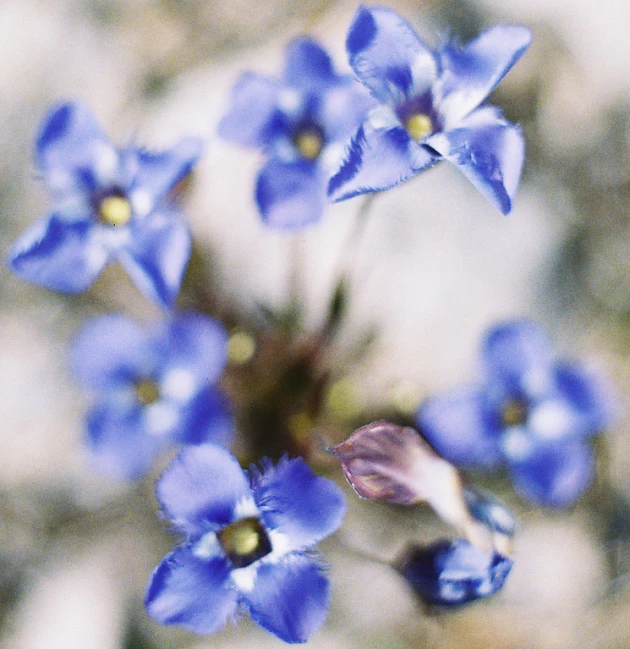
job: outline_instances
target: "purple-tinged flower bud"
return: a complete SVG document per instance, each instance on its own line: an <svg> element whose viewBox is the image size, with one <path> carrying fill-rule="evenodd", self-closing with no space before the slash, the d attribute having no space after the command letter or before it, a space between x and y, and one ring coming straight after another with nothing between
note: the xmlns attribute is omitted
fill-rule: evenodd
<svg viewBox="0 0 630 649"><path fill-rule="evenodd" d="M458 474L451 464L439 457L413 428L401 426L384 421L378 421L359 428L344 442L331 449L341 464L346 478L360 497L405 505L427 502L447 522L463 530L474 524L466 506L461 482Z"/></svg>

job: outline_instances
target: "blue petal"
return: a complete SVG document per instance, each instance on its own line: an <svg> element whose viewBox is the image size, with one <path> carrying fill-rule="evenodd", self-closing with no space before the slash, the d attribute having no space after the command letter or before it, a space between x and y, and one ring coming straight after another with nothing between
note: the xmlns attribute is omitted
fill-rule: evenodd
<svg viewBox="0 0 630 649"><path fill-rule="evenodd" d="M217 526L232 523L235 506L240 500L251 496L249 481L236 460L226 449L210 444L186 447L165 471L157 483L156 488L157 496L165 513L177 527L192 537Z"/></svg>
<svg viewBox="0 0 630 649"><path fill-rule="evenodd" d="M163 560L153 573L145 598L145 604L148 614L157 622L168 625L176 624L196 633L209 634L219 630L236 612L238 595L230 586L230 570L226 561L221 558L206 560L195 557L189 546L176 549Z"/></svg>
<svg viewBox="0 0 630 649"><path fill-rule="evenodd" d="M139 377L151 374L153 357L150 342L145 332L133 321L123 316L110 314L90 319L79 332L72 343L69 354L70 366L77 381L92 389L100 389L131 382Z"/></svg>
<svg viewBox="0 0 630 649"><path fill-rule="evenodd" d="M328 581L322 573L322 568L317 562L303 555L287 555L280 563L261 563L258 569L253 591L242 595L248 608L252 619L265 629L276 635L280 639L288 643L305 643L324 621L329 604Z"/></svg>
<svg viewBox="0 0 630 649"><path fill-rule="evenodd" d="M317 113L317 121L324 129L328 142L346 143L355 132L367 116L368 112L375 106L375 100L354 79L348 77L342 79L339 83L329 89L321 98Z"/></svg>
<svg viewBox="0 0 630 649"><path fill-rule="evenodd" d="M436 65L432 52L426 48L410 25L393 11L383 8L371 8L359 7L348 34L346 45L350 63L360 81L367 86L374 96L381 102L397 105L409 97L424 94L432 85L436 76Z"/></svg>
<svg viewBox="0 0 630 649"><path fill-rule="evenodd" d="M201 384L207 384L214 383L220 376L227 361L227 346L228 338L227 333L220 323L207 316L189 313L179 315L159 331L156 337L155 345L165 351L163 374L172 369L182 369L193 375L196 383Z"/></svg>
<svg viewBox="0 0 630 649"><path fill-rule="evenodd" d="M127 154L131 159L130 164L135 163L137 167L133 176L133 183L129 190L133 202L134 192L144 192L151 199L150 206L143 206L147 214L156 203L172 190L176 184L189 174L203 152L203 143L199 138L189 137L181 140L170 150L158 153L149 152L141 149L130 149Z"/></svg>
<svg viewBox="0 0 630 649"><path fill-rule="evenodd" d="M287 536L288 541L293 549L310 547L336 530L341 524L345 511L345 501L342 491L332 481L315 475L307 464L300 458L289 460L283 460L274 468L270 468L254 482L253 488L255 500L262 512L266 528L277 531Z"/></svg>
<svg viewBox="0 0 630 649"><path fill-rule="evenodd" d="M458 606L493 594L503 586L513 564L512 560L494 551L486 552L472 545L464 539L458 539L454 541L440 541L429 547L415 549L406 559L401 569L401 573L421 598L429 604L445 606Z"/></svg>
<svg viewBox="0 0 630 649"><path fill-rule="evenodd" d="M15 242L9 254L9 263L13 271L25 280L51 289L69 293L81 292L89 288L109 260L109 251L98 236L94 224L89 221L81 221L67 222L54 213L49 219L41 221L30 228Z"/></svg>
<svg viewBox="0 0 630 649"><path fill-rule="evenodd" d="M501 455L498 440L498 431L493 428L493 422L486 412L486 393L481 389L467 387L454 390L427 400L421 407L417 415L417 424L421 432L438 453L447 460L457 465L475 465L485 467L493 466L500 461Z"/></svg>
<svg viewBox="0 0 630 649"><path fill-rule="evenodd" d="M505 121L495 108L483 108L471 114L454 129L443 133L437 133L427 138L426 143L457 167L482 194L490 202L505 214L509 213L519 184L524 158L524 142L521 130Z"/></svg>
<svg viewBox="0 0 630 649"><path fill-rule="evenodd" d="M166 440L149 435L144 424L142 408L122 408L116 403L101 403L89 412L87 422L88 442L93 464L98 471L113 478L122 479L135 479L149 472L154 458L165 445Z"/></svg>
<svg viewBox="0 0 630 649"><path fill-rule="evenodd" d="M597 433L607 426L614 420L617 407L615 396L611 388L602 376L579 365L568 365L560 364L555 369L555 380L557 389L563 399L570 405L580 422L579 428L586 433Z"/></svg>
<svg viewBox="0 0 630 649"><path fill-rule="evenodd" d="M230 111L222 118L218 126L218 133L223 139L245 147L261 148L268 144L276 133L274 123L278 115L278 104L280 96L280 85L277 80L253 73L246 73L239 78L232 91Z"/></svg>
<svg viewBox="0 0 630 649"><path fill-rule="evenodd" d="M545 444L534 447L533 451L526 459L511 464L510 469L515 487L527 499L537 504L552 507L567 507L573 504L590 483L594 473L592 452L587 443L581 440L565 440L555 444Z"/></svg>
<svg viewBox="0 0 630 649"><path fill-rule="evenodd" d="M458 48L448 43L438 54L441 66L440 78L442 99L439 103L439 109L444 119L451 124L455 124L474 109L479 106L528 48L532 39L531 33L526 27L511 25L499 25L488 30L463 48Z"/></svg>
<svg viewBox="0 0 630 649"><path fill-rule="evenodd" d="M287 46L284 79L288 86L299 88L310 88L317 85L325 85L334 83L336 78L329 55L318 43L311 39L303 37L296 39Z"/></svg>
<svg viewBox="0 0 630 649"><path fill-rule="evenodd" d="M580 404L571 403L571 394L563 395L553 391L547 396L530 403L528 407L529 413L527 419L527 432L533 439L545 442L557 442L571 438L576 438L597 432L592 426L593 421L589 417L590 413L581 411Z"/></svg>
<svg viewBox="0 0 630 649"><path fill-rule="evenodd" d="M258 177L256 187L256 199L263 221L269 226L280 229L297 229L317 222L322 216L326 203L326 177L320 167L315 163L303 161L286 163L272 157L262 169Z"/></svg>
<svg viewBox="0 0 630 649"><path fill-rule="evenodd" d="M233 433L233 420L225 396L212 386L198 393L182 414L183 418L177 430L177 441L187 444L193 444L212 443L227 447L231 444Z"/></svg>
<svg viewBox="0 0 630 649"><path fill-rule="evenodd" d="M437 156L426 148L413 141L402 128L382 129L373 129L369 126L363 125L352 140L346 153L345 160L338 172L331 178L328 187L328 194L335 201L344 200L363 193L389 189L412 176L419 171L430 166L437 160Z"/></svg>
<svg viewBox="0 0 630 649"><path fill-rule="evenodd" d="M135 219L130 222L130 242L127 248L119 252L119 259L138 288L148 297L164 307L171 307L177 297L183 276L190 254L190 235L184 222L173 213L154 213L142 219Z"/></svg>
<svg viewBox="0 0 630 649"><path fill-rule="evenodd" d="M112 180L118 169L118 153L101 130L91 113L79 103L65 103L56 106L46 115L36 142L36 153L37 163L53 193L60 195L66 192L89 189Z"/></svg>
<svg viewBox="0 0 630 649"><path fill-rule="evenodd" d="M552 359L552 350L546 337L539 327L532 322L524 320L499 324L488 331L482 344L482 356L486 373L490 382L498 381L508 389L517 392L524 392L526 397L534 397L541 394L547 394L551 386L549 372Z"/></svg>

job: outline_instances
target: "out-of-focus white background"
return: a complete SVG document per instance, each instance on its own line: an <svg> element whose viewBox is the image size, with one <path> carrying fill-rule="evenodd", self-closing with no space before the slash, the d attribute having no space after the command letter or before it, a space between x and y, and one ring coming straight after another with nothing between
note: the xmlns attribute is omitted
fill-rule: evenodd
<svg viewBox="0 0 630 649"><path fill-rule="evenodd" d="M620 417L614 429L598 442L600 477L579 506L567 513L531 510L506 487L502 496L520 515L515 568L504 591L494 599L455 613L427 616L395 572L351 553L336 539L320 547L330 564L334 599L326 625L308 644L315 647L583 648L621 649L630 643L630 443L625 405L630 388L630 71L630 5L620 1L528 0L389 2L433 45L444 32L471 37L495 22L523 23L534 31L534 44L492 97L511 119L522 122L529 144L524 179L511 216L498 214L456 170L444 164L379 197L349 260L346 242L360 204L357 199L330 207L320 225L296 234L270 232L260 223L253 201L253 183L260 157L217 140L215 125L227 107L230 88L242 70L279 74L285 46L293 36L308 32L330 50L339 70L348 70L343 43L357 3L322 0L215 1L175 0L1 0L0 11L0 249L3 255L17 235L50 207L33 163L33 140L48 105L62 98L85 101L114 140L166 147L182 135L201 135L208 150L194 177L185 208L194 236L222 295L245 313L261 302L279 309L287 301L292 275L297 272L308 329L321 324L339 265L349 263L353 279L349 317L339 339L336 372L347 378L361 407L374 412L393 403L418 404L424 396L474 378L479 336L498 319L526 316L540 320L564 356L585 358L609 374L620 396ZM152 569L174 541L159 530L149 480L134 491L91 474L82 449L82 418L89 402L69 376L64 362L68 340L100 302L146 321L158 315L120 272L110 269L91 291L92 301L59 296L22 282L3 267L0 311L0 646L14 649L280 646L278 641L245 620L207 640L153 624L142 613L142 594ZM341 540L372 554L391 558L409 538L421 539L438 533L414 513L353 500ZM355 339L374 326L381 334L365 360L345 369L342 358Z"/></svg>

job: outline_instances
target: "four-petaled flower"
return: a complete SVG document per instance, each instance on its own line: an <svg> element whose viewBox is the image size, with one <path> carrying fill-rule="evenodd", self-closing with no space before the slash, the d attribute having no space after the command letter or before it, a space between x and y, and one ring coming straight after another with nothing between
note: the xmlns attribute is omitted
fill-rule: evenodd
<svg viewBox="0 0 630 649"><path fill-rule="evenodd" d="M130 319L117 315L107 315L94 318L85 325L73 342L70 352L71 367L78 381L98 394L97 401L88 414L86 425L90 452L96 468L112 477L135 478L150 470L154 457L169 444L230 443L232 434L232 422L225 398L215 385L227 361L227 335L220 324L203 315L182 314L158 325L153 331L146 331Z"/></svg>
<svg viewBox="0 0 630 649"><path fill-rule="evenodd" d="M188 174L201 154L202 144L198 138L184 138L169 151L154 153L132 146L118 150L105 136L89 111L78 103L66 103L57 106L47 114L36 143L36 161L55 202L51 215L26 231L13 246L9 259L12 269L26 280L59 291L73 293L87 290L110 260L117 259L125 268L139 289L161 306L171 306L176 298L190 253L190 235L176 208L166 199L174 186Z"/></svg>
<svg viewBox="0 0 630 649"><path fill-rule="evenodd" d="M502 462L507 465L517 489L526 497L543 505L561 507L571 505L588 485L592 477L593 463L588 437L600 431L610 422L614 407L612 394L602 378L579 364L568 364L554 360L548 341L536 325L528 321L517 321L496 326L487 333L482 348L485 382L480 385L460 388L428 400L421 406L417 418L418 427L439 454L455 464L490 468Z"/></svg>
<svg viewBox="0 0 630 649"><path fill-rule="evenodd" d="M275 468L268 463L261 472L252 469L249 479L234 457L220 447L208 444L184 449L157 483L157 495L164 513L186 537L186 542L166 557L154 572L145 600L148 613L157 621L166 624L177 624L201 634L216 632L242 608L262 627L288 643L306 642L322 623L328 608L328 582L320 564L308 549L338 528L345 512L344 495L334 483L314 474L302 459L282 460Z"/></svg>
<svg viewBox="0 0 630 649"><path fill-rule="evenodd" d="M503 25L492 28L464 47L446 44L435 52L430 51L407 22L388 8L361 8L357 12L346 41L350 63L358 78L381 104L370 113L352 140L343 164L329 184L329 193L334 200L342 200L362 193L388 189L444 158L457 166L481 193L504 213L509 213L519 181L524 157L524 144L520 130L505 120L497 108L480 105L528 47L532 38L529 30L520 26Z"/></svg>
<svg viewBox="0 0 630 649"><path fill-rule="evenodd" d="M273 227L289 229L300 228L319 220L327 202L326 187L331 174L338 166L346 142L359 125L373 104L371 99L350 75L342 76L335 75L329 55L315 41L301 37L288 46L283 79L278 79L252 73L243 74L233 89L231 109L219 124L219 134L225 139L240 145L264 150L268 158L257 179L256 201L264 222Z"/></svg>

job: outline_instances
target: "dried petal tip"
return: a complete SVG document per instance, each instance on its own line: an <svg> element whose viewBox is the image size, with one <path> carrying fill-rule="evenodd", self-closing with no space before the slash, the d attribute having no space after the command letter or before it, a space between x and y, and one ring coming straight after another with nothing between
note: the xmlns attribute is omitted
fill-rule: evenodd
<svg viewBox="0 0 630 649"><path fill-rule="evenodd" d="M440 541L433 545L425 548L413 547L399 565L399 571L422 600L427 604L452 607L459 606L491 595L502 588L513 564L511 559L494 551L486 552L462 539L451 541Z"/></svg>

